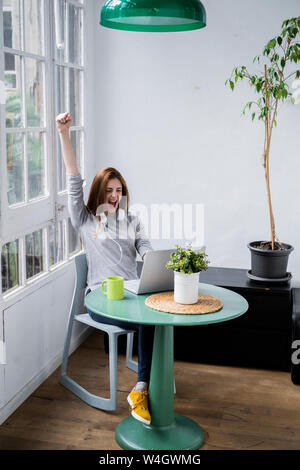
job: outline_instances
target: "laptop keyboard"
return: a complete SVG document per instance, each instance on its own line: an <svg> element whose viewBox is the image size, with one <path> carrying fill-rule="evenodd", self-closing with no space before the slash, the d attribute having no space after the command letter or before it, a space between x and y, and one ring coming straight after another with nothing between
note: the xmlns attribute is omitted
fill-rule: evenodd
<svg viewBox="0 0 300 470"><path fill-rule="evenodd" d="M125 289L128 288L131 290L133 290L137 291L139 286L140 280L138 279L134 280L128 280L124 281L124 287Z"/></svg>

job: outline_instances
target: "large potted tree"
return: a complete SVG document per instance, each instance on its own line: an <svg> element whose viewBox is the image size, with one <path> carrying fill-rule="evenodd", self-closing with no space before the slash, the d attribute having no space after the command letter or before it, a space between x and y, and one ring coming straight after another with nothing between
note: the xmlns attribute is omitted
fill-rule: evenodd
<svg viewBox="0 0 300 470"><path fill-rule="evenodd" d="M270 240L264 241L254 241L248 244L251 254L251 270L247 272L250 278L259 281L267 281L280 282L290 280L291 274L286 272L289 255L293 249L291 245L280 241L277 236L271 198L270 181L270 148L273 128L277 126L277 118L280 103L293 98L290 89L291 81L300 77L300 71L295 65L300 59L300 17L288 19L282 23L280 35L271 39L263 49L263 57L259 56L254 57L253 62L263 66L259 73L249 73L247 66L234 67L231 76L225 82L233 91L238 81L245 79L258 97L257 100L247 102L243 109L242 114L247 110L251 112L252 122L256 117L264 122L265 130L263 154L263 165L265 176L268 203L270 236Z"/></svg>

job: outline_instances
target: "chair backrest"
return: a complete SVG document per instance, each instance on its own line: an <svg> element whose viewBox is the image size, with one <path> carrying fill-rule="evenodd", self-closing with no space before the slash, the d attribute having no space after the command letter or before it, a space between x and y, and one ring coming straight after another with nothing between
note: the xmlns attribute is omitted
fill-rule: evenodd
<svg viewBox="0 0 300 470"><path fill-rule="evenodd" d="M73 319L74 315L82 313L86 311L84 304L84 299L85 291L87 284L87 275L88 269L86 257L86 253L83 253L75 256L75 282L73 294L72 302L70 310L70 319Z"/></svg>
<svg viewBox="0 0 300 470"><path fill-rule="evenodd" d="M86 255L87 254L84 253L80 254L75 257L76 277L76 288L79 289L85 289L85 288L87 284L87 276L88 268L87 264Z"/></svg>

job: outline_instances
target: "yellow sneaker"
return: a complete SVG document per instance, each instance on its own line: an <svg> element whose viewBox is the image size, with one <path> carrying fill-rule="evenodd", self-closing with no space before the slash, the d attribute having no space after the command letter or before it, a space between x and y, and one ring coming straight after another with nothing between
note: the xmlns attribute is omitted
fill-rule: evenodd
<svg viewBox="0 0 300 470"><path fill-rule="evenodd" d="M148 408L148 390L140 391L134 391L134 387L128 396L127 400L130 406L129 410L131 411L131 415L136 419L146 424L150 424L151 418Z"/></svg>

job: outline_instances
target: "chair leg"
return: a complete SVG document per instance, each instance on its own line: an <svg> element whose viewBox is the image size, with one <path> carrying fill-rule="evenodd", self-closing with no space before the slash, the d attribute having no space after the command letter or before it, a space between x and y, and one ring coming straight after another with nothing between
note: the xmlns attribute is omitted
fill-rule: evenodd
<svg viewBox="0 0 300 470"><path fill-rule="evenodd" d="M60 377L64 376L66 375L68 362L70 346L73 326L74 316L71 314L68 319L67 334L64 346L63 356L62 361Z"/></svg>
<svg viewBox="0 0 300 470"><path fill-rule="evenodd" d="M109 364L110 386L110 398L115 410L117 407L117 382L118 362L118 346L117 342L118 340L118 335L109 333Z"/></svg>
<svg viewBox="0 0 300 470"><path fill-rule="evenodd" d="M117 345L118 335L113 333L109 333L109 364L110 386L110 398L103 398L89 392L72 379L66 374L66 369L61 373L60 378L60 383L86 403L89 405L98 409L110 411L116 410L117 406Z"/></svg>
<svg viewBox="0 0 300 470"><path fill-rule="evenodd" d="M138 362L134 361L132 358L133 344L134 336L134 332L130 332L132 333L127 333L127 338L126 357L126 366L130 369L137 373L138 373Z"/></svg>

